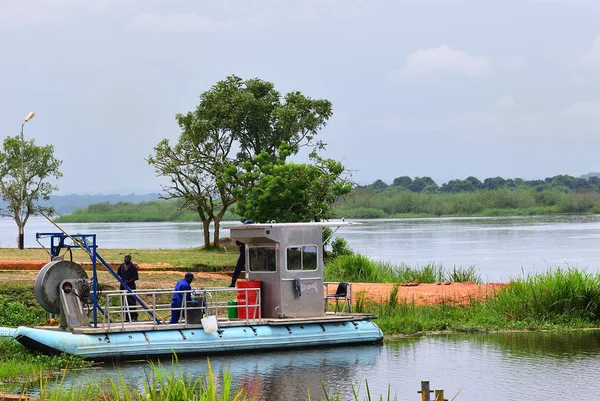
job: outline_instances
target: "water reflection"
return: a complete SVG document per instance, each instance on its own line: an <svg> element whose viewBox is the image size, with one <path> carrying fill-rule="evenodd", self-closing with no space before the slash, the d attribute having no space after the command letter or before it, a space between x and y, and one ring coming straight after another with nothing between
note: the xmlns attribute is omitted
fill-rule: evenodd
<svg viewBox="0 0 600 401"><path fill-rule="evenodd" d="M600 330L583 330L578 331L443 335L388 341L382 346L366 346L268 352L241 355L211 356L210 361L217 380L221 384L222 372L230 370L234 387L241 387L257 400L307 400L309 390L312 399L324 399L322 381L330 395L340 393L343 400L353 399L351 385L362 384L359 400L365 397L365 380L368 380L371 396L377 400L381 394L386 398L388 389L400 400L417 400L421 380L429 380L433 389L444 389L448 400L458 393L457 401L547 399L551 400L594 399L593 395L600 390L597 379L600 374ZM151 372L146 361L136 362L124 362L114 367L108 363L101 371L74 372L64 384L98 381L100 377L124 378L130 387L142 390ZM181 359L175 369L194 379L207 372L207 359L203 357ZM164 367L170 370L171 360L163 360Z"/></svg>
<svg viewBox="0 0 600 401"><path fill-rule="evenodd" d="M184 374L193 380L205 374L208 370L207 366L209 359L218 387L222 386L223 373L229 371L232 377L233 387L245 390L252 400L286 400L307 399L309 392L313 399L323 399L324 395L322 383L324 383L329 394L343 394L342 399L350 399L352 390L350 384L367 376L369 371L379 362L383 350L382 346L370 345L366 346L343 347L256 353L239 355L216 355L209 357L188 357L181 359L173 366L170 359L156 360L152 361L158 366L162 366L168 372L172 367L176 375ZM152 370L146 360L114 364L106 363L101 370L92 370L76 372L68 376L62 386L68 389L73 383L77 385L98 382L103 378L110 378L115 381L123 379L129 388L143 391L146 381L151 380ZM39 395L39 389L31 389L30 395Z"/></svg>
<svg viewBox="0 0 600 401"><path fill-rule="evenodd" d="M391 360L401 360L412 366L416 379L431 381L432 387L445 389L448 399L459 392L458 400L501 400L546 399L556 400L575 399L593 394L593 389L600 389L594 382L600 371L600 331L587 331L506 333L467 335L445 335L421 338L417 341L397 341L386 344L386 351L392 355ZM386 379L392 380L395 375L389 374ZM398 396L403 390L399 389Z"/></svg>
<svg viewBox="0 0 600 401"><path fill-rule="evenodd" d="M508 333L494 336L488 341L483 341L479 338L472 338L474 346L478 345L483 347L496 346L502 352L505 359L519 362L526 366L535 365L542 363L558 367L563 366L568 366L575 363L587 365L594 364L600 354L600 330L576 330L566 335L562 332L554 332L536 333L536 335L529 335L532 333ZM580 372L584 375L589 372Z"/></svg>

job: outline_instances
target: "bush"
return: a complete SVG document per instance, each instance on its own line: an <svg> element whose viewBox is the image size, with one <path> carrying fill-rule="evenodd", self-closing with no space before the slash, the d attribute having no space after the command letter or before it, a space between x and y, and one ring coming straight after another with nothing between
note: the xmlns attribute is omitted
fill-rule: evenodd
<svg viewBox="0 0 600 401"><path fill-rule="evenodd" d="M32 325L42 324L46 318L46 313L40 306L28 308L23 303L16 301L12 301L8 298L6 296L0 295L0 326L9 326Z"/></svg>
<svg viewBox="0 0 600 401"><path fill-rule="evenodd" d="M337 237L333 240L332 245L332 253L334 258L335 258L342 255L349 255L353 253L346 240L342 237Z"/></svg>
<svg viewBox="0 0 600 401"><path fill-rule="evenodd" d="M387 215L383 210L376 208L360 207L362 208L348 208L340 209L335 212L338 217L355 218L383 218L387 216Z"/></svg>

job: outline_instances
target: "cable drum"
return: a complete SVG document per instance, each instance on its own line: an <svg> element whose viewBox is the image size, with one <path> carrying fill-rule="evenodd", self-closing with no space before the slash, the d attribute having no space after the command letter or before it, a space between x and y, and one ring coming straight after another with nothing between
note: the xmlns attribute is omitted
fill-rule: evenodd
<svg viewBox="0 0 600 401"><path fill-rule="evenodd" d="M60 314L60 299L59 286L62 281L66 279L88 279L87 273L81 266L75 262L63 260L56 260L45 265L39 272L36 278L35 287L36 298L42 308L51 313L56 314Z"/></svg>

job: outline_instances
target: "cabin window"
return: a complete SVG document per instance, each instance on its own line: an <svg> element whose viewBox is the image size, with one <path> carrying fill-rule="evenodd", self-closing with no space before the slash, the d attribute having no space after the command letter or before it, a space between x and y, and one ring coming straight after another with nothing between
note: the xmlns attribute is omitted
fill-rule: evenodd
<svg viewBox="0 0 600 401"><path fill-rule="evenodd" d="M317 270L317 247L313 245L309 245L307 246L303 246L293 247L287 248L287 270Z"/></svg>
<svg viewBox="0 0 600 401"><path fill-rule="evenodd" d="M259 246L253 246L249 248L248 263L249 271L258 272L272 271L276 271L276 251L275 247Z"/></svg>

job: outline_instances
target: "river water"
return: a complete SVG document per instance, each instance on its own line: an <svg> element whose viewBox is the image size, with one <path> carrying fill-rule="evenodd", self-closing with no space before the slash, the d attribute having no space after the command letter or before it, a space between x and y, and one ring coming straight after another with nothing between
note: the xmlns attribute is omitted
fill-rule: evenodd
<svg viewBox="0 0 600 401"><path fill-rule="evenodd" d="M598 399L600 368L600 330L544 333L510 333L479 335L444 335L388 341L383 345L275 352L232 356L212 356L210 361L217 375L229 368L234 378L234 385L246 389L255 399L274 400L293 400L308 399L308 390L312 399L323 399L322 382L331 395L341 392L343 400L353 399L351 385L361 384L361 401L365 395L365 379L369 384L372 397L386 396L388 387L399 400L419 400L420 381L429 379L432 389L444 389L446 398L450 399L458 393L457 401L543 399L547 400ZM344 237L353 249L374 259L399 264L423 265L431 262L442 263L445 267L473 265L485 281L506 281L513 277L547 269L554 266L575 267L593 272L600 272L600 216L570 216L566 217L400 219L380 220L361 220L359 225L341 228L335 233ZM66 224L62 227L70 233L97 233L100 255L103 248L184 248L202 245L201 225L192 223L136 223L122 224L104 223L100 224ZM122 375L130 385L140 388L149 370L146 362L128 363L116 367L106 366L100 371L78 373L69 379L88 381L95 375ZM35 242L35 232L57 232L46 220L34 219L26 226L26 247L41 246ZM206 357L180 359L177 369L195 377L206 372ZM14 246L16 231L13 221L1 220L0 246ZM224 224L223 237L228 235L227 226L235 223Z"/></svg>
<svg viewBox="0 0 600 401"><path fill-rule="evenodd" d="M441 335L386 341L383 345L297 350L210 357L210 362L218 383L222 383L223 371L231 372L233 387L245 389L252 400L307 400L309 392L312 400L325 400L322 384L330 396L341 394L341 400L353 400L352 385L360 389L359 400L365 400L367 381L372 399L387 399L388 387L392 399L414 401L422 399L417 393L423 380L429 381L432 389L444 389L446 399L451 399L457 394L456 401L555 400L596 399L600 387L597 383L600 372L600 330L581 331L482 334L472 335L463 334ZM130 388L142 391L145 382L152 374L147 361L124 362L117 366L106 364L103 369L78 372L68 377L62 388L69 388L72 381L85 384L97 382L100 377L110 377L117 382L122 377ZM207 373L207 358L183 358L175 367L176 374L184 373L188 378L194 379ZM162 361L163 366L170 370L170 360Z"/></svg>
<svg viewBox="0 0 600 401"><path fill-rule="evenodd" d="M356 220L360 224L340 228L335 235L341 235L347 240L351 248L376 260L388 261L394 264L408 263L413 266L422 266L431 262L440 263L446 268L474 266L484 282L504 282L527 273L544 271L551 267L574 267L592 272L600 272L600 216L513 217ZM100 255L103 248L146 249L174 249L195 247L203 245L202 226L197 223L71 223L60 226L70 233L97 234ZM35 232L58 232L46 219L34 218L26 225L25 247L40 247L35 238ZM17 230L13 220L0 220L0 247L15 247ZM221 236L229 236L228 228L236 222L223 222Z"/></svg>

